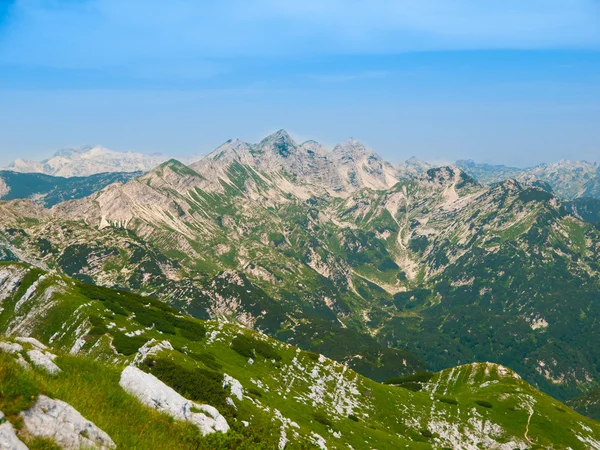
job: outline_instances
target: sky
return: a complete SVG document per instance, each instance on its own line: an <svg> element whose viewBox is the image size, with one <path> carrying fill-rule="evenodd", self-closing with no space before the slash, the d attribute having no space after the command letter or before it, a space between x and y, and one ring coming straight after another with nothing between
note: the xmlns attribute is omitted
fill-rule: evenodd
<svg viewBox="0 0 600 450"><path fill-rule="evenodd" d="M282 127L299 141L313 139L330 146L355 136L390 161L398 162L413 156L436 163L465 159L523 167L568 158L600 161L600 0L198 0L0 0L0 167L17 158L44 159L60 148L96 143L114 150L187 156L206 154L231 137L253 142Z"/></svg>

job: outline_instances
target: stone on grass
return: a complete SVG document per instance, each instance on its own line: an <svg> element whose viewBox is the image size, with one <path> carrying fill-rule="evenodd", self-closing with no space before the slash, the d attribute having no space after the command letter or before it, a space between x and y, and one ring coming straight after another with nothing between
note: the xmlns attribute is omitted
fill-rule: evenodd
<svg viewBox="0 0 600 450"><path fill-rule="evenodd" d="M23 349L23 348L20 344L1 341L0 342L0 351L11 354L20 353Z"/></svg>
<svg viewBox="0 0 600 450"><path fill-rule="evenodd" d="M41 394L33 406L21 414L25 428L29 434L35 437L48 438L54 440L58 445L67 450L94 449L107 450L117 448L110 436L84 417L75 409L64 401L52 399Z"/></svg>
<svg viewBox="0 0 600 450"><path fill-rule="evenodd" d="M133 395L146 405L170 415L176 419L189 421L197 426L203 435L218 431L225 432L229 430L229 426L225 418L213 406L197 404L185 398L151 374L146 373L133 366L128 366L121 373L120 384L123 389Z"/></svg>
<svg viewBox="0 0 600 450"><path fill-rule="evenodd" d="M16 337L15 340L22 343L27 343L41 350L46 350L47 346L42 343L38 340L34 338L30 337Z"/></svg>
<svg viewBox="0 0 600 450"><path fill-rule="evenodd" d="M7 421L3 413L0 411L0 450L28 450L28 447L24 444L20 440L17 436L10 422Z"/></svg>
<svg viewBox="0 0 600 450"><path fill-rule="evenodd" d="M27 352L27 355L33 364L37 367L39 367L51 374L56 374L62 371L53 361L51 357L47 354L40 351L40 350L35 349Z"/></svg>
<svg viewBox="0 0 600 450"><path fill-rule="evenodd" d="M27 370L31 370L31 365L25 359L21 353L17 354L16 362L22 367Z"/></svg>

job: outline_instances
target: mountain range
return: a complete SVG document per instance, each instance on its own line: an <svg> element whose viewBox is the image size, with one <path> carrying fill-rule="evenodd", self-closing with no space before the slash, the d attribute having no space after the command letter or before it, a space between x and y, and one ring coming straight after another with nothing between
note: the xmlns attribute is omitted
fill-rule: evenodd
<svg viewBox="0 0 600 450"><path fill-rule="evenodd" d="M591 197L600 199L600 166L595 162L562 160L556 163L544 164L529 168L523 169L500 165L478 164L471 160L458 160L455 165L468 173L482 183L489 184L512 178L524 183L544 183L558 195L568 200Z"/></svg>
<svg viewBox="0 0 600 450"><path fill-rule="evenodd" d="M367 383L397 379L397 384L416 383L408 377L429 369L465 387L444 388L444 392L417 377L418 388L433 394L479 398L479 391L464 380L479 379L484 389L498 385L498 399L515 388L504 385L516 370L527 383L521 386L533 400L513 407L527 411L544 402L537 388L588 413L600 379L600 351L592 345L598 338L600 279L600 201L574 185L594 177L594 164L565 163L530 174L468 163L437 168L413 158L398 166L387 162L354 138L329 150L314 141L297 143L283 129L254 144L232 139L190 166L171 159L138 176L103 186L89 195L56 203L23 199L0 202L0 256L13 271L26 270L54 280L49 286L100 286L157 298L186 315L227 325L234 335L242 333L282 349L298 348L341 363ZM554 443L522 430L528 424L545 427L530 416L513 424L522 431L490 442L468 430L452 441L449 422L431 430L417 425L424 447L478 448L523 448ZM69 352L78 341L82 346L73 353L125 361L108 345L98 354L88 331L67 314L47 316L42 303L34 315L43 325L13 331L19 320L3 326L9 336L31 335L48 343L62 321L72 331L55 352ZM117 326L122 332L160 340L163 336L150 329L162 320L150 302L151 313L129 310L127 321ZM553 448L600 448L594 432L586 438L565 441ZM118 339L109 329L111 314L99 310L86 324L102 323L105 339ZM372 424L386 436L378 448L399 448L385 440L390 422ZM575 414L557 402L543 414L549 420L562 410ZM128 329L132 319L148 314L144 329ZM409 393L397 406L412 412L415 400ZM173 341L174 351L185 354L191 343ZM292 407L280 399L276 407L280 412ZM262 367L261 376L273 376L274 368ZM102 290L115 304L126 301ZM209 321L203 326L215 331L222 326ZM39 301L53 296L40 291ZM7 315L15 308L2 304ZM357 441L355 448L370 448ZM391 395L387 390L374 397Z"/></svg>
<svg viewBox="0 0 600 450"><path fill-rule="evenodd" d="M150 156L134 152L116 152L97 145L88 145L75 148L60 149L50 158L40 161L18 159L7 165L6 170L22 173L37 173L61 177L80 177L109 172L134 172L141 171L145 172L152 169L167 159L161 156Z"/></svg>

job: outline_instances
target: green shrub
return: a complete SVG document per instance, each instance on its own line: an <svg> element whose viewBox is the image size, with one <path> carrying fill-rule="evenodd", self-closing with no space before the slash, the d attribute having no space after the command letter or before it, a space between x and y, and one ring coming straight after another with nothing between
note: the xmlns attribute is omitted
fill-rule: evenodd
<svg viewBox="0 0 600 450"><path fill-rule="evenodd" d="M269 360L276 360L278 361L282 359L278 352L268 344L262 341L242 335L237 335L232 341L231 348L239 354L248 358L253 358L260 355Z"/></svg>
<svg viewBox="0 0 600 450"><path fill-rule="evenodd" d="M318 422L328 427L332 427L332 422L330 421L328 416L324 413L320 411L316 411L314 412L313 413L313 419Z"/></svg>
<svg viewBox="0 0 600 450"><path fill-rule="evenodd" d="M129 315L126 310L122 308L119 304L114 302L115 301L107 301L105 302L104 303L104 307L105 306L115 314L121 315L126 317Z"/></svg>
<svg viewBox="0 0 600 450"><path fill-rule="evenodd" d="M209 368L213 370L218 371L222 369L222 364L218 363L213 355L207 352L202 353L198 354L190 353L187 355L196 360L201 362Z"/></svg>
<svg viewBox="0 0 600 450"><path fill-rule="evenodd" d="M303 352L311 359L316 361L318 360L320 356L318 353L307 351Z"/></svg>
<svg viewBox="0 0 600 450"><path fill-rule="evenodd" d="M476 400L475 403L480 406L487 408L493 408L493 406L489 401L481 400Z"/></svg>
<svg viewBox="0 0 600 450"><path fill-rule="evenodd" d="M413 382L404 382L406 383L399 384L396 386L415 392L422 390L423 386L421 383Z"/></svg>
<svg viewBox="0 0 600 450"><path fill-rule="evenodd" d="M79 289L81 293L89 298L102 301L106 307L116 314L127 316L131 313L135 313L135 320L142 325L148 327L153 326L159 331L169 334L176 334L177 329L183 337L193 341L200 341L205 337L206 329L200 322L191 318L178 317L179 312L175 309L157 299L150 297L146 297L126 291L120 291L83 283L79 283Z"/></svg>
<svg viewBox="0 0 600 450"><path fill-rule="evenodd" d="M94 315L90 315L89 319L92 325L91 329L88 333L89 335L96 336L105 334L108 330L103 320L100 316Z"/></svg>
<svg viewBox="0 0 600 450"><path fill-rule="evenodd" d="M378 266L378 270L383 272L390 271L395 271L399 269L398 265L391 259L391 258L387 257L383 259L382 259L381 263Z"/></svg>
<svg viewBox="0 0 600 450"><path fill-rule="evenodd" d="M124 333L116 332L113 339L113 345L118 352L126 356L132 355L138 351L147 341L149 340L141 336L137 336L127 337Z"/></svg>
<svg viewBox="0 0 600 450"><path fill-rule="evenodd" d="M429 438L433 437L433 433L427 429L422 429L420 432L423 437Z"/></svg>
<svg viewBox="0 0 600 450"><path fill-rule="evenodd" d="M355 422L359 422L360 421L358 417L356 415L352 414L348 415L348 418L353 421Z"/></svg>
<svg viewBox="0 0 600 450"><path fill-rule="evenodd" d="M208 404L215 407L220 410L230 410L230 406L227 404L226 400L228 393L223 386L223 374L213 371L199 368L189 369L181 366L169 360L163 359L158 359L151 362L146 360L145 365L151 373L185 397L196 402Z"/></svg>
<svg viewBox="0 0 600 450"><path fill-rule="evenodd" d="M457 405L458 403L457 399L450 397L440 396L442 397L438 397L438 400L441 402L454 405Z"/></svg>
<svg viewBox="0 0 600 450"><path fill-rule="evenodd" d="M395 384L399 385L410 382L425 383L429 382L436 373L428 372L419 372L412 375L403 377L399 377L391 378L382 382L385 384Z"/></svg>
<svg viewBox="0 0 600 450"><path fill-rule="evenodd" d="M158 311L150 309L141 309L135 312L135 320L139 323L147 327L153 326L159 331L169 334L176 334L176 329L169 317L169 316L162 311Z"/></svg>
<svg viewBox="0 0 600 450"><path fill-rule="evenodd" d="M253 387L251 387L247 389L247 392L251 395L257 397L262 397L262 392L257 389Z"/></svg>
<svg viewBox="0 0 600 450"><path fill-rule="evenodd" d="M176 317L173 316L173 325L178 329L179 329L182 336L189 340L196 341L201 341L205 337L206 333L206 329L202 323L196 319Z"/></svg>

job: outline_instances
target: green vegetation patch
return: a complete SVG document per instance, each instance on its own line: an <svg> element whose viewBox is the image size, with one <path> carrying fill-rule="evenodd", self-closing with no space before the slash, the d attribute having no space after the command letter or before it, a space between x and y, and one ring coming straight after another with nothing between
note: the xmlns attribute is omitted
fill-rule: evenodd
<svg viewBox="0 0 600 450"><path fill-rule="evenodd" d="M223 374L218 372L199 368L189 369L166 359L157 359L152 361L146 359L144 367L151 373L185 397L196 402L205 403L215 407L220 411L230 411L231 407L226 401L228 394L223 385Z"/></svg>
<svg viewBox="0 0 600 450"><path fill-rule="evenodd" d="M430 372L421 372L408 376L391 378L387 380L383 381L384 384L393 385L416 392L421 390L424 384L429 382L435 374Z"/></svg>
<svg viewBox="0 0 600 450"><path fill-rule="evenodd" d="M313 419L318 422L328 427L332 427L332 423L328 416L324 413L321 411L315 411L313 414Z"/></svg>
<svg viewBox="0 0 600 450"><path fill-rule="evenodd" d="M265 359L278 361L282 359L281 355L271 346L267 343L244 335L238 335L232 340L231 347L232 349L241 355L249 358L253 358L259 355L263 356Z"/></svg>
<svg viewBox="0 0 600 450"><path fill-rule="evenodd" d="M493 408L493 404L488 401L482 400L477 400L474 402L478 405L490 409L488 408Z"/></svg>
<svg viewBox="0 0 600 450"><path fill-rule="evenodd" d="M118 352L126 356L134 354L149 340L141 336L134 336L130 337L120 332L115 332L113 340L113 345Z"/></svg>
<svg viewBox="0 0 600 450"><path fill-rule="evenodd" d="M15 416L20 412L30 407L34 402L39 392L34 379L32 373L25 371L22 367L18 365L13 357L5 353L0 352L0 410L8 417Z"/></svg>

